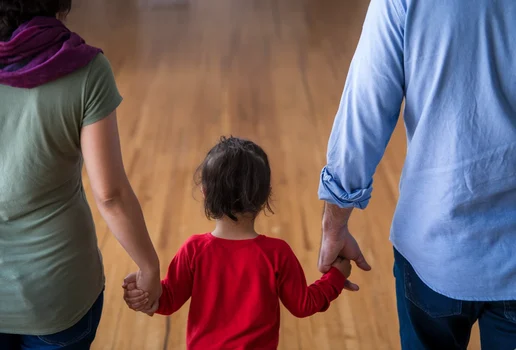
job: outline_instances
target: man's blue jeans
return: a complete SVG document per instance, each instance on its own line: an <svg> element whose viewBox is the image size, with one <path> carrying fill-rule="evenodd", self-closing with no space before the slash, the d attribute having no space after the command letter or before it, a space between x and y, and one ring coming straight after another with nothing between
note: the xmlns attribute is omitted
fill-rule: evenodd
<svg viewBox="0 0 516 350"><path fill-rule="evenodd" d="M516 350L516 301L482 302L475 302L455 300L437 293L424 284L409 263L399 252L395 250L395 261L394 272L396 279L396 291L402 350L444 350L467 349L473 324L478 320L480 329L482 349L489 350Z"/></svg>

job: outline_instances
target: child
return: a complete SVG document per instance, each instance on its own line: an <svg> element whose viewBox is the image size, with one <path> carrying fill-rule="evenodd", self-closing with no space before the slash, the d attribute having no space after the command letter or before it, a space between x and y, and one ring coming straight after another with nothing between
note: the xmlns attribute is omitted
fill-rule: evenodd
<svg viewBox="0 0 516 350"><path fill-rule="evenodd" d="M307 285L302 267L288 244L282 240L259 235L254 228L255 218L264 208L272 212L269 204L271 173L267 156L259 146L250 141L232 137L223 139L210 151L198 170L206 215L217 222L214 232L192 236L181 248L170 264L167 276L162 282L163 293L159 301L159 306L143 311L149 314L155 313L169 315L176 311L191 297L187 331L187 342L189 350L230 349L276 349L279 341L280 301L294 316L305 317L327 310L330 304L343 290L346 279L350 275L351 267L349 260L339 259L334 263L334 267L311 286ZM124 297L129 307L138 310L147 302L146 293L135 288L136 274L128 276L124 284Z"/></svg>

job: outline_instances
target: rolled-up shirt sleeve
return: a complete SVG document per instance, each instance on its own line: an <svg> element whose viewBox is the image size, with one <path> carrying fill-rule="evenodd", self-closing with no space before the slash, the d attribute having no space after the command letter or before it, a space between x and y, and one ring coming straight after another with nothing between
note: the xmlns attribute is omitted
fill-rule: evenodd
<svg viewBox="0 0 516 350"><path fill-rule="evenodd" d="M373 176L389 141L398 119L404 95L404 61L403 50L405 9L400 0L371 0L359 43L352 61L329 141L327 155L327 164L321 172L319 191L319 198L343 208L353 207L363 209L367 206L371 197Z"/></svg>

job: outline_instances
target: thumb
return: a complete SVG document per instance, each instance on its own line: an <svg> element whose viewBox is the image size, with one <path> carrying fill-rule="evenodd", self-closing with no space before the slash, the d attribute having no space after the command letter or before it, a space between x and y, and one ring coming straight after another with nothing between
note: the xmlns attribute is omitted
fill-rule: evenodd
<svg viewBox="0 0 516 350"><path fill-rule="evenodd" d="M148 316L153 317L156 311L158 310L159 306L159 299L155 301L149 309L143 311L148 315Z"/></svg>
<svg viewBox="0 0 516 350"><path fill-rule="evenodd" d="M370 271L371 269L371 267L367 262L365 258L361 252L360 253L357 259L355 259L355 262L357 266L361 269L365 271Z"/></svg>
<svg viewBox="0 0 516 350"><path fill-rule="evenodd" d="M127 286L132 283L136 283L137 281L137 275L136 273L132 273L125 277L124 282L124 286Z"/></svg>
<svg viewBox="0 0 516 350"><path fill-rule="evenodd" d="M319 261L318 268L320 272L324 274L328 272L331 268L331 264L324 264L320 259Z"/></svg>
<svg viewBox="0 0 516 350"><path fill-rule="evenodd" d="M335 259L330 258L327 253L324 247L324 245L321 249L318 262L318 268L321 273L326 273L331 269L333 262L334 264Z"/></svg>

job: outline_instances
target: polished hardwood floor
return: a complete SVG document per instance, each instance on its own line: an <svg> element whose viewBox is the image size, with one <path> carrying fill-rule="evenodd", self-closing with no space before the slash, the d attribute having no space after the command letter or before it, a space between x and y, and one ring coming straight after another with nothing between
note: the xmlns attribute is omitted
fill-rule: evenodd
<svg viewBox="0 0 516 350"><path fill-rule="evenodd" d="M90 43L102 47L113 66L124 102L119 110L119 119L126 169L144 210L148 226L165 270L180 244L191 234L209 231L213 224L206 220L193 181L193 172L205 153L221 135L231 134L252 139L262 145L268 153L272 163L275 216L259 218L259 231L288 240L299 258L310 281L319 277L316 266L320 236L321 203L317 197L319 172L324 164L327 141L348 69L359 35L368 4L365 0L74 0L74 8L68 20L70 27L83 35ZM373 272L364 273L355 269L353 279L363 287L359 293L344 293L327 312L307 319L297 319L286 313L282 314L280 350L341 349L364 350L377 349L400 349L394 289L392 248L388 239L390 223L396 203L398 182L406 147L403 126L400 122L376 175L373 199L367 211L356 212L352 220L352 229L373 267ZM158 316L152 318L129 311L122 300L121 283L126 274L135 270L135 266L107 229L94 208L100 246L103 252L107 278L105 310L94 349L185 349L185 329L187 306L170 318ZM475 331L471 349L478 349L478 336Z"/></svg>

